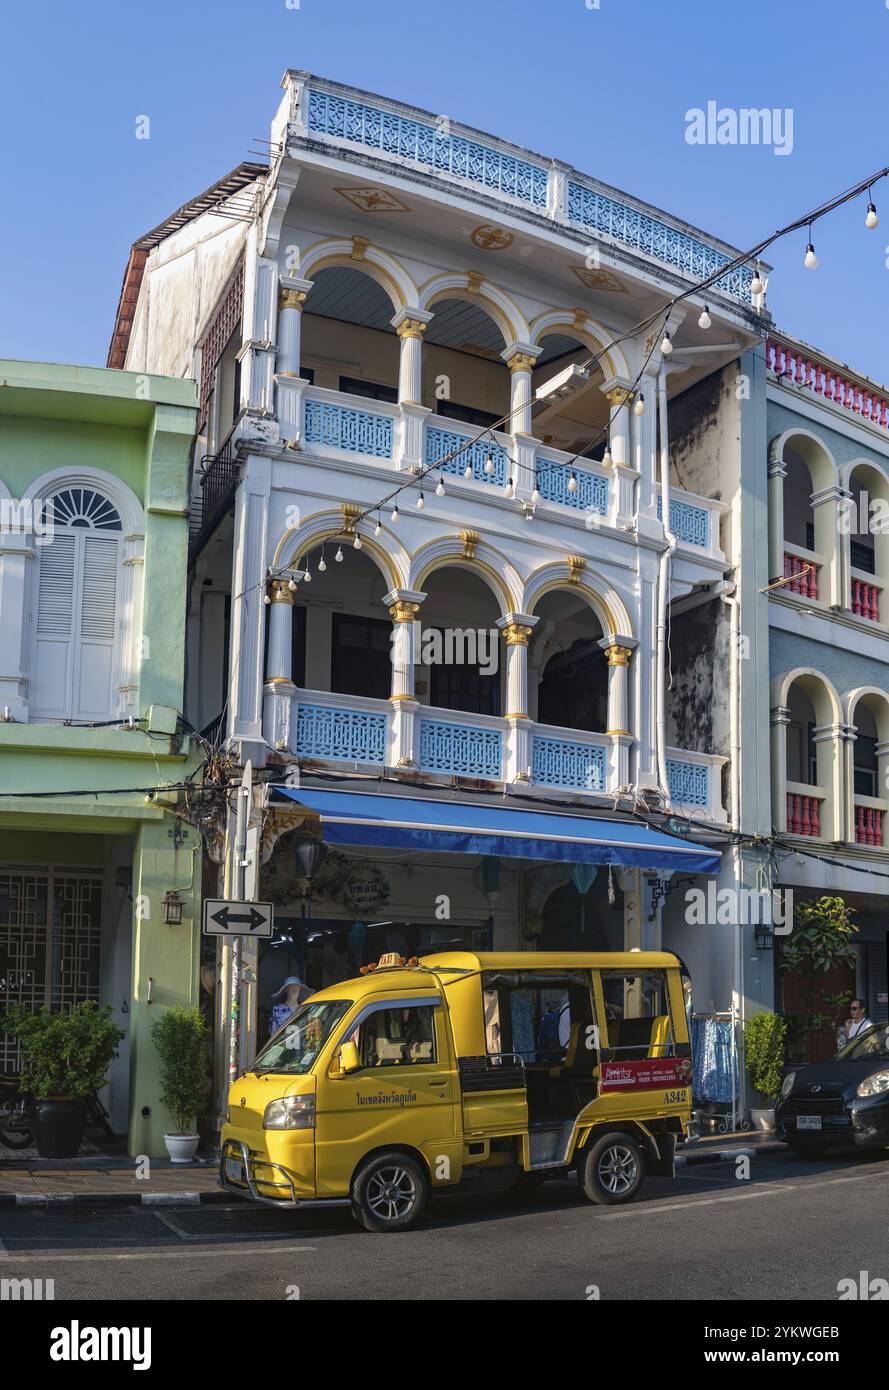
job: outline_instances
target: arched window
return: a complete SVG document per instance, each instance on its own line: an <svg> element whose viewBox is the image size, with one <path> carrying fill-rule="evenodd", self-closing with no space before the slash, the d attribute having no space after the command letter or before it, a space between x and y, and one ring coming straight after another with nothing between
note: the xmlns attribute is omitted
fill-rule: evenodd
<svg viewBox="0 0 889 1390"><path fill-rule="evenodd" d="M115 635L119 616L122 525L119 509L100 491L87 486L70 486L59 489L47 502L47 518L52 520L51 542L38 547L31 703L34 718L89 720L112 717L114 710Z"/></svg>

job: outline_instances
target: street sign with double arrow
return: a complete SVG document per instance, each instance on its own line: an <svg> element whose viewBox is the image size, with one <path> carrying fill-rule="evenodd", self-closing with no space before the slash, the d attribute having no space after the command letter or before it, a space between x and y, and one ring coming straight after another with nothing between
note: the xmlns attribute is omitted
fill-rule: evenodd
<svg viewBox="0 0 889 1390"><path fill-rule="evenodd" d="M272 937L274 925L274 907L271 903L216 900L205 900L203 904L203 934L213 935L261 937Z"/></svg>

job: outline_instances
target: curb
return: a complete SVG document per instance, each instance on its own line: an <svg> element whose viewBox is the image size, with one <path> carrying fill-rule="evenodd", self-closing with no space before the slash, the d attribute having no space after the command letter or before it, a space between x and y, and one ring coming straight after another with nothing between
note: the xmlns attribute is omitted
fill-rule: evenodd
<svg viewBox="0 0 889 1390"><path fill-rule="evenodd" d="M191 1206L207 1205L231 1200L231 1193L212 1191L131 1194L127 1193L0 1193L0 1208L23 1207L37 1207L62 1204L92 1206L98 1205Z"/></svg>

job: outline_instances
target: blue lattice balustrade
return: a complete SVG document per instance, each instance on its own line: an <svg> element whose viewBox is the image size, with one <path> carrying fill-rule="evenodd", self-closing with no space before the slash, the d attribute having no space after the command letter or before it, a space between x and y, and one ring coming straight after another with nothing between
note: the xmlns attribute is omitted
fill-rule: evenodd
<svg viewBox="0 0 889 1390"><path fill-rule="evenodd" d="M420 770L496 780L501 778L502 758L502 737L501 732L472 726L423 719L420 725Z"/></svg>
<svg viewBox="0 0 889 1390"><path fill-rule="evenodd" d="M389 417L329 403L309 400L305 407L305 443L327 446L378 458L391 458L393 449L393 420Z"/></svg>
<svg viewBox="0 0 889 1390"><path fill-rule="evenodd" d="M472 464L472 473L475 480L501 486L505 485L507 479L508 455L504 447L488 439L477 440L464 448L460 447L473 437L439 428L427 426L425 436L425 449L424 458L426 465L438 467L442 472L463 477L468 462ZM490 455L494 466L491 474L485 473L485 462ZM460 453L444 462L439 462L458 448Z"/></svg>
<svg viewBox="0 0 889 1390"><path fill-rule="evenodd" d="M402 116L369 103L345 98L313 88L309 95L307 124L310 132L331 136L424 164L438 171L450 173L487 188L519 199L536 207L545 208L547 200L547 169L510 155L484 143L449 134L446 128Z"/></svg>
<svg viewBox="0 0 889 1390"><path fill-rule="evenodd" d="M608 479L582 470L572 469L566 465L548 463L542 459L538 466L537 487L543 500L558 502L584 511L605 515L608 509ZM573 470L576 478L576 490L570 492L568 485Z"/></svg>
<svg viewBox="0 0 889 1390"><path fill-rule="evenodd" d="M589 792L602 792L605 787L605 752L603 748L583 743L538 735L534 735L532 742L532 776L535 784Z"/></svg>
<svg viewBox="0 0 889 1390"><path fill-rule="evenodd" d="M709 803L709 769L704 765L672 759L667 759L668 784L671 800L677 803L705 808Z"/></svg>
<svg viewBox="0 0 889 1390"><path fill-rule="evenodd" d="M383 764L385 760L387 720L385 715L340 708L301 704L298 708L295 752L301 756L366 763Z"/></svg>
<svg viewBox="0 0 889 1390"><path fill-rule="evenodd" d="M670 528L677 540L703 548L709 548L709 514L707 510L671 497L670 506ZM659 518L663 517L662 498L658 497L657 504L657 511Z"/></svg>
<svg viewBox="0 0 889 1390"><path fill-rule="evenodd" d="M568 216L586 228L605 234L624 244L677 268L696 280L707 278L729 262L729 257L690 234L618 201L595 189L573 180L568 180ZM751 303L752 271L748 265L730 271L716 282L717 288Z"/></svg>

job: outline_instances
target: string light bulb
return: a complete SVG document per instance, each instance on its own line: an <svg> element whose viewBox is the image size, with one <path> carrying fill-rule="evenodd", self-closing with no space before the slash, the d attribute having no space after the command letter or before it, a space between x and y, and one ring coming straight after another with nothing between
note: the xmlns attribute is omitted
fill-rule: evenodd
<svg viewBox="0 0 889 1390"><path fill-rule="evenodd" d="M393 523L397 523L399 519L399 512L398 507L396 502L393 508L391 515L391 519Z"/></svg>
<svg viewBox="0 0 889 1390"><path fill-rule="evenodd" d="M380 519L378 515L374 530L374 536L378 538L382 533L382 527Z"/></svg>
<svg viewBox="0 0 889 1390"><path fill-rule="evenodd" d="M604 466L609 467L613 465L613 458L610 449L610 442L606 440L605 450L604 450L602 462Z"/></svg>
<svg viewBox="0 0 889 1390"><path fill-rule="evenodd" d="M435 491L436 496L440 497L445 495L445 488L443 482L443 480L440 475Z"/></svg>
<svg viewBox="0 0 889 1390"><path fill-rule="evenodd" d="M318 564L318 571L322 573L326 572L327 568L326 561L325 562L323 551Z"/></svg>
<svg viewBox="0 0 889 1390"><path fill-rule="evenodd" d="M765 285L762 279L758 260L755 265L754 273L750 283L750 291L751 295L762 295L765 291Z"/></svg>
<svg viewBox="0 0 889 1390"><path fill-rule="evenodd" d="M334 559L336 563L342 563L343 559L343 554L341 546L338 546L337 550L335 554Z"/></svg>
<svg viewBox="0 0 889 1390"><path fill-rule="evenodd" d="M507 500L513 499L515 495L515 491L514 486L513 479L510 475L506 485L504 494Z"/></svg>
<svg viewBox="0 0 889 1390"><path fill-rule="evenodd" d="M673 352L673 347L669 332L665 330L663 336L660 346L661 353L666 356L668 356Z"/></svg>
<svg viewBox="0 0 889 1390"><path fill-rule="evenodd" d="M702 330L706 330L710 328L712 323L711 317L709 313L708 306L705 304L703 309L698 319L698 325Z"/></svg>
<svg viewBox="0 0 889 1390"><path fill-rule="evenodd" d="M353 543L353 548L357 550L362 550L362 542L360 536L356 533Z"/></svg>
<svg viewBox="0 0 889 1390"><path fill-rule="evenodd" d="M486 474L491 475L494 470L494 461L491 453L488 451L484 466L484 470Z"/></svg>
<svg viewBox="0 0 889 1390"><path fill-rule="evenodd" d="M264 596L264 604L269 605L271 602L270 596L266 593Z"/></svg>
<svg viewBox="0 0 889 1390"><path fill-rule="evenodd" d="M468 479L472 479L473 475L473 470L471 462L467 462L467 463L464 469L464 478Z"/></svg>
<svg viewBox="0 0 889 1390"><path fill-rule="evenodd" d="M308 561L307 560L304 576L304 583L311 583L312 579L312 575L308 565Z"/></svg>
<svg viewBox="0 0 889 1390"><path fill-rule="evenodd" d="M418 494L416 505L418 510L423 510L425 507L425 499L422 490Z"/></svg>
<svg viewBox="0 0 889 1390"><path fill-rule="evenodd" d="M531 501L532 505L536 506L540 499L539 481L539 477L535 474L535 484L531 494Z"/></svg>
<svg viewBox="0 0 889 1390"><path fill-rule="evenodd" d="M292 592L296 591L297 587L297 583L293 576L291 576L288 583L288 590Z"/></svg>
<svg viewBox="0 0 889 1390"><path fill-rule="evenodd" d="M818 262L815 252L813 243L810 239L807 245L804 260L804 268L811 269L817 268Z"/></svg>
<svg viewBox="0 0 889 1390"><path fill-rule="evenodd" d="M576 474L573 469L572 469L569 475L567 486L567 491L570 493L574 493L577 489L577 479Z"/></svg>
<svg viewBox="0 0 889 1390"><path fill-rule="evenodd" d="M644 416L645 408L644 395L640 392L636 397L633 407L633 413L638 417Z"/></svg>
<svg viewBox="0 0 889 1390"><path fill-rule="evenodd" d="M872 200L868 202L865 224L866 228L871 229L876 228L879 223L876 207Z"/></svg>

